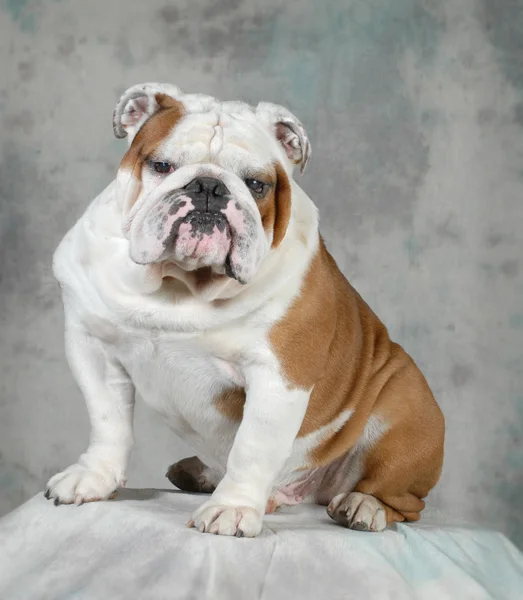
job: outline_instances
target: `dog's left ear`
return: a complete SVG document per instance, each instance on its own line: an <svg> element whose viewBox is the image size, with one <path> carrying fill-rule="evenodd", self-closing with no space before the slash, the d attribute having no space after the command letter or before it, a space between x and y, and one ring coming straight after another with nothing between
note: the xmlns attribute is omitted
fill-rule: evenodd
<svg viewBox="0 0 523 600"><path fill-rule="evenodd" d="M311 146L307 135L305 129L299 120L289 110L282 106L270 103L260 102L256 109L256 115L266 122L271 128L276 138L283 148L288 158L292 163L300 165L300 172L303 173L311 155Z"/></svg>
<svg viewBox="0 0 523 600"><path fill-rule="evenodd" d="M116 138L129 138L129 144L148 118L154 114L161 108L166 108L176 103L182 94L179 88L171 84L153 83L146 83L136 85L130 88L122 95L115 108L113 115L113 128Z"/></svg>

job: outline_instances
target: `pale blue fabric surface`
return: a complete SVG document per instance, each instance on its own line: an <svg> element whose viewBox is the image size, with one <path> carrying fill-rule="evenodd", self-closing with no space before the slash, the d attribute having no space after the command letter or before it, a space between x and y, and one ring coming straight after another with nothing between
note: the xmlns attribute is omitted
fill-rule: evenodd
<svg viewBox="0 0 523 600"><path fill-rule="evenodd" d="M426 511L420 525L400 525L381 533L354 532L341 528L329 519L323 507L303 505L268 516L261 536L255 539L240 539L205 535L184 526L191 512L202 500L200 496L156 490L123 490L116 501L75 506L55 507L40 494L0 521L0 596L1 600L124 599L207 599L218 600L399 599L520 600L523 596L523 555L501 534L461 525L447 524L437 514Z"/></svg>

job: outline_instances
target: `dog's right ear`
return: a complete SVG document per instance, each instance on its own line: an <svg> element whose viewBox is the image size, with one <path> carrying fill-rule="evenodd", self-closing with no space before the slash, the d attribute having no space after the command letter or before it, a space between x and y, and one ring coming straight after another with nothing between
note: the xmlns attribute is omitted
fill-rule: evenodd
<svg viewBox="0 0 523 600"><path fill-rule="evenodd" d="M133 86L122 95L115 108L113 115L113 132L118 139L128 137L130 145L134 137L148 118L155 114L159 109L172 107L179 103L179 100L183 95L179 88L171 84L153 83L146 83Z"/></svg>

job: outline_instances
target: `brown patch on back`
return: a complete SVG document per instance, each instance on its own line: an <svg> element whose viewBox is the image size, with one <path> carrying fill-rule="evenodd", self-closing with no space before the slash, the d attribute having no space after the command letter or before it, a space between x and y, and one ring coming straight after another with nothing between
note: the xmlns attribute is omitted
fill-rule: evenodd
<svg viewBox="0 0 523 600"><path fill-rule="evenodd" d="M387 337L385 329L349 284L340 272L320 238L319 248L309 267L300 292L283 319L275 325L270 333L270 342L281 363L284 374L290 384L307 390L314 386L299 436L304 436L332 422L344 410L353 410L360 404L360 419L350 419L351 427L344 427L343 436L337 436L339 449L331 448L325 455L315 456L313 460L314 465L328 464L340 456L356 442L368 417L371 405L365 411L361 396L371 368L369 357L373 355L377 340L383 337L385 345L377 357L382 363L387 356ZM374 326L376 332L371 336L365 335L362 329L368 320L367 328Z"/></svg>
<svg viewBox="0 0 523 600"><path fill-rule="evenodd" d="M218 411L223 415L233 421L238 422L242 421L244 407L246 396L245 389L237 386L236 387L232 387L225 390L213 400Z"/></svg>
<svg viewBox="0 0 523 600"><path fill-rule="evenodd" d="M300 293L291 306L284 318L273 327L269 335L270 342L281 363L284 374L290 384L294 386L309 389L321 378L325 368L330 344L334 336L335 321L334 316L336 309L331 277L324 264L324 253L320 250L313 259L306 275Z"/></svg>
<svg viewBox="0 0 523 600"><path fill-rule="evenodd" d="M383 326L339 271L321 239L319 249L310 266L300 294L283 320L274 327L270 335L272 345L281 362L285 375L291 384L299 388L309 389L314 386L305 417L298 435L305 436L331 423L344 411L351 410L355 412L337 434L316 449L310 461L315 466L326 465L345 454L357 441L369 416L372 405L371 397L363 394L372 368L376 369L388 356L388 337ZM381 337L384 342L384 347L375 352ZM373 329L372 335L366 335L365 329Z"/></svg>
<svg viewBox="0 0 523 600"><path fill-rule="evenodd" d="M272 187L265 198L257 202L257 205L262 218L262 223L265 231L273 231L272 249L277 247L283 239L286 233L291 213L291 189L289 179L285 171L280 163L275 163L275 170L276 177Z"/></svg>
<svg viewBox="0 0 523 600"><path fill-rule="evenodd" d="M330 424L344 411L350 411L352 416L336 431L328 431L311 453L308 467L318 467L330 464L346 454L359 441L370 415L378 415L389 430L364 454L362 479L356 487L356 491L374 495L386 504L388 521L418 518L424 504L421 500L436 483L440 474L443 455L444 424L443 417L422 374L402 348L390 340L386 328L343 276L320 238L319 248L309 267L299 294L282 320L277 323L270 332L270 342L279 359L283 373L290 385L304 389L313 388L304 420L298 435L302 437Z"/></svg>
<svg viewBox="0 0 523 600"><path fill-rule="evenodd" d="M138 182L135 200L140 193L142 177L142 169L144 162L150 159L154 155L157 148L182 118L184 115L184 108L182 103L167 95L158 93L155 98L160 107L158 111L151 116L144 124L135 136L129 148L121 161L120 168L131 169L134 179ZM129 208L133 205L130 203Z"/></svg>

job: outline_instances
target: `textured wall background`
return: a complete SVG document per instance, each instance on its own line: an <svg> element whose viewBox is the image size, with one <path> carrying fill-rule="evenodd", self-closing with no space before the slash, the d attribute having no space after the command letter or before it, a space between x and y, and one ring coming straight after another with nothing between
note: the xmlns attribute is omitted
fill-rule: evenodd
<svg viewBox="0 0 523 600"><path fill-rule="evenodd" d="M452 512L489 522L522 543L523 449L523 233L523 2L519 0L309 0L216 0L81 1L0 0L0 125L1 163L0 314L1 334L0 511L7 511L41 489L48 477L77 459L87 442L89 420L64 358L60 291L51 276L51 257L57 243L90 201L113 178L126 144L112 138L111 112L122 90L141 81L169 81L189 91L200 91L228 99L267 100L289 105L308 127L314 150L309 171L300 183L319 204L326 241L348 277L422 367L446 415L448 428L445 475L430 501ZM150 411L137 407L137 445L130 472L130 486L165 486L165 466L189 452Z"/></svg>

